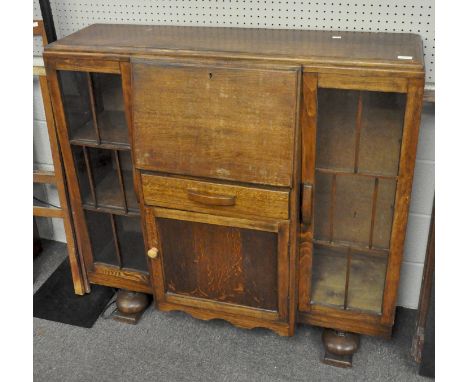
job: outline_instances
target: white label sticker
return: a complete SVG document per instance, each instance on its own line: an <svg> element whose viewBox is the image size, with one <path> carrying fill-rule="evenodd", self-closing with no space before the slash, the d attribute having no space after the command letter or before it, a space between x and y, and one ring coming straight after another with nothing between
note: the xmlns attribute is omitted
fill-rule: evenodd
<svg viewBox="0 0 468 382"><path fill-rule="evenodd" d="M411 56L404 56L400 55L396 57L399 59L404 60L411 60L414 58Z"/></svg>
<svg viewBox="0 0 468 382"><path fill-rule="evenodd" d="M38 22L33 22L33 28L38 26Z"/></svg>
<svg viewBox="0 0 468 382"><path fill-rule="evenodd" d="M343 37L341 36L332 36L332 39L340 39Z"/></svg>

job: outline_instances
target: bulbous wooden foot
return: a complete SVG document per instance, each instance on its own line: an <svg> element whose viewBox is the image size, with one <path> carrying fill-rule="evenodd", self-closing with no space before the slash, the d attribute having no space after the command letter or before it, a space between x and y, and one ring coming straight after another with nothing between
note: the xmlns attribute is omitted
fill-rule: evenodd
<svg viewBox="0 0 468 382"><path fill-rule="evenodd" d="M352 367L352 358L354 353L358 350L360 342L360 338L358 334L328 329L324 329L322 336L322 340L325 350L325 354L323 359L323 363L334 366L346 368L348 367Z"/></svg>
<svg viewBox="0 0 468 382"><path fill-rule="evenodd" d="M118 291L116 301L117 309L112 316L113 319L127 323L133 324L137 324L142 315L149 304L150 300L148 295L143 293L130 291L122 289Z"/></svg>

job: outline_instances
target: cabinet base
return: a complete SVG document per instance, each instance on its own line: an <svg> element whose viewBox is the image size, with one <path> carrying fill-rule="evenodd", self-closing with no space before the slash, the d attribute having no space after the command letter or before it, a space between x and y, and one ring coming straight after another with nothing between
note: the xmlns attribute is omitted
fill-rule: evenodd
<svg viewBox="0 0 468 382"><path fill-rule="evenodd" d="M112 314L112 318L115 320L135 325L136 325L149 304L149 298L147 294L125 290L119 290L117 294L116 304L118 309Z"/></svg>
<svg viewBox="0 0 468 382"><path fill-rule="evenodd" d="M359 335L352 333L328 329L324 329L322 336L322 340L325 350L325 354L322 362L326 364L338 367L347 368L352 367L352 360L354 353L359 349L360 339Z"/></svg>

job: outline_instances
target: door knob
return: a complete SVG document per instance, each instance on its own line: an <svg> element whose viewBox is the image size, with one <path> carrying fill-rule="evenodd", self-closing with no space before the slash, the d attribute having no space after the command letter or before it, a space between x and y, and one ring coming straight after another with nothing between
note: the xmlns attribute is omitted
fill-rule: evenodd
<svg viewBox="0 0 468 382"><path fill-rule="evenodd" d="M149 249L147 253L148 257L152 258L153 259L157 258L158 254L158 249L154 247L153 247Z"/></svg>

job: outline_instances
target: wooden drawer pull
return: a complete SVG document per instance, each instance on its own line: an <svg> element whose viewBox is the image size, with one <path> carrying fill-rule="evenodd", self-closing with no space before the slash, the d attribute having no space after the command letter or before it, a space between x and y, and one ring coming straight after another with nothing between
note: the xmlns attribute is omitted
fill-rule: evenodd
<svg viewBox="0 0 468 382"><path fill-rule="evenodd" d="M188 189L187 191L188 199L203 204L207 205L220 206L230 206L235 205L236 196L226 195L221 195L211 194L203 192L198 191L194 189Z"/></svg>

